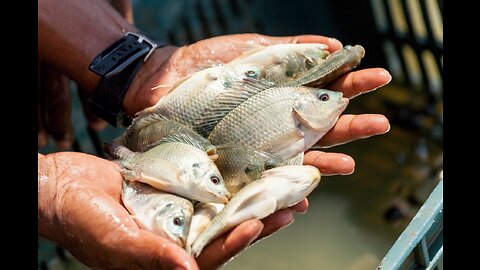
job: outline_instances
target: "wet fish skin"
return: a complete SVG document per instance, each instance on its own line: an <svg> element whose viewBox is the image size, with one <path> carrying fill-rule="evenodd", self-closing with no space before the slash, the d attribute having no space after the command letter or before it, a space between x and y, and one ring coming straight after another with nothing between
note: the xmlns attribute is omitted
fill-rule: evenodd
<svg viewBox="0 0 480 270"><path fill-rule="evenodd" d="M202 70L183 80L178 82L167 95L158 101L155 105L137 113L139 116L154 113L160 113L169 119L177 121L182 124L194 128L204 112L214 101L217 96L229 90L231 85L236 82L241 82L243 78L265 79L277 83L292 80L307 70L321 62L328 55L327 46L323 44L280 44L268 46L258 46L261 48L248 54L244 57L240 57L225 65L212 67Z"/></svg>
<svg viewBox="0 0 480 270"><path fill-rule="evenodd" d="M216 147L210 143L207 139L195 132L190 128L176 121L168 119L160 114L154 113L136 117L133 122L121 136L115 140L117 142L125 146L135 152L144 152L164 142L173 141L185 142L205 151L208 155L213 156L216 154Z"/></svg>
<svg viewBox="0 0 480 270"><path fill-rule="evenodd" d="M262 172L279 166L286 165L286 162L280 158L272 154L252 148L243 146L221 146L217 148L218 154L218 158L215 162L225 181L227 188L233 197L243 187L260 178Z"/></svg>
<svg viewBox="0 0 480 270"><path fill-rule="evenodd" d="M300 43L296 44L277 44L261 47L248 52L243 56L238 57L227 64L227 66L232 66L245 64L257 66L261 72L255 79L265 79L272 82L276 85L280 86L287 82L291 81L307 73L316 66L321 64L329 54L327 50L328 46L324 44L316 43Z"/></svg>
<svg viewBox="0 0 480 270"><path fill-rule="evenodd" d="M286 165L268 170L264 172L261 179L253 182L242 189L229 201L221 212L217 214L204 231L197 237L189 251L193 256L198 257L205 246L220 235L228 231L242 222L251 219L262 219L274 212L291 206L299 202L311 193L317 186L320 181L320 173L317 168L309 165Z"/></svg>
<svg viewBox="0 0 480 270"><path fill-rule="evenodd" d="M146 184L138 182L131 182L125 180L123 184L122 199L124 205L132 216L141 229L147 230L153 233L171 240L180 246L185 247L189 233L191 221L194 211L193 204L188 200L182 197L160 191Z"/></svg>
<svg viewBox="0 0 480 270"><path fill-rule="evenodd" d="M323 87L337 78L359 65L361 60L365 54L365 49L360 45L346 45L344 48L329 55L321 64L317 65L294 80L284 83L283 86L299 86L301 85L319 88Z"/></svg>
<svg viewBox="0 0 480 270"><path fill-rule="evenodd" d="M186 243L185 248L188 252L191 248L191 246L200 233L204 231L207 227L210 222L225 206L225 204L211 203L198 203L194 205L194 213L190 225L190 229L188 234Z"/></svg>
<svg viewBox="0 0 480 270"><path fill-rule="evenodd" d="M167 142L157 146L143 153L133 152L124 146L113 143L107 146L107 151L115 158L117 158L116 162L122 167L121 172L124 178L128 180L143 182L163 191L168 192L193 200L207 202L226 203L230 195L225 185L223 178L214 163L205 152L193 146L187 144L176 142Z"/></svg>
<svg viewBox="0 0 480 270"><path fill-rule="evenodd" d="M301 87L273 87L263 90L247 99L224 116L215 126L209 134L208 139L213 145L226 145L247 146L276 155L285 160L307 150L332 128L348 104L348 99L342 97L344 93L333 91L300 86Z"/></svg>

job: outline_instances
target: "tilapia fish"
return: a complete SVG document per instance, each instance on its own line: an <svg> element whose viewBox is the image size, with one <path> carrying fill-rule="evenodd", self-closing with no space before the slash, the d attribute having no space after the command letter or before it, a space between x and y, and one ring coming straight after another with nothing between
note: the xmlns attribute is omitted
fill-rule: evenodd
<svg viewBox="0 0 480 270"><path fill-rule="evenodd" d="M226 203L230 195L225 185L223 178L214 163L205 152L193 146L187 144L176 142L167 142L157 146L143 153L133 152L124 146L113 143L106 146L106 150L112 157L117 158L116 162L122 167L121 172L124 178L128 180L143 182L163 191L172 193L189 199L203 202Z"/></svg>
<svg viewBox="0 0 480 270"><path fill-rule="evenodd" d="M194 213L190 225L190 229L187 237L187 241L185 247L186 249L190 249L193 243L200 233L204 231L207 227L210 222L225 206L225 204L211 203L198 203L194 205Z"/></svg>
<svg viewBox="0 0 480 270"><path fill-rule="evenodd" d="M231 146L221 146L217 148L218 158L215 162L224 179L227 188L232 196L236 194L241 189L252 182L260 178L262 172L279 166L286 165L285 161L275 155L248 147L243 146L239 147Z"/></svg>
<svg viewBox="0 0 480 270"><path fill-rule="evenodd" d="M118 143L124 145L131 150L137 152L144 152L164 142L180 142L189 144L203 150L214 159L216 158L216 147L209 142L208 140L192 130L192 129L173 120L168 119L160 114L147 114L147 115L136 117L133 122L121 136L114 141Z"/></svg>
<svg viewBox="0 0 480 270"><path fill-rule="evenodd" d="M265 79L274 84L294 79L320 63L328 55L327 46L323 44L279 44L270 46L262 46L249 52L226 65L213 67L202 70L176 83L170 92L161 99L153 106L138 113L139 116L154 113L159 113L170 119L192 127L196 125L206 109L212 104L217 96L228 91L235 82L242 82L243 78Z"/></svg>
<svg viewBox="0 0 480 270"><path fill-rule="evenodd" d="M171 240L181 246L185 247L194 210L192 203L187 199L160 191L148 185L138 182L124 181L123 185L122 198L123 203L138 225L141 228Z"/></svg>
<svg viewBox="0 0 480 270"><path fill-rule="evenodd" d="M284 83L283 86L297 86L304 85L319 88L323 87L337 78L359 65L361 60L365 54L365 49L360 45L350 46L352 45L346 45L345 47L327 56L327 58L320 64L315 66L299 76L294 80Z"/></svg>
<svg viewBox="0 0 480 270"><path fill-rule="evenodd" d="M237 193L226 205L221 212L216 215L205 230L198 235L190 248L186 246L187 251L196 257L200 255L204 247L214 239L241 223L250 219L261 219L266 217L274 212L291 206L299 202L309 195L318 184L320 180L320 173L318 169L312 166L306 165L287 165L268 170L262 173L262 178L246 186Z"/></svg>
<svg viewBox="0 0 480 270"><path fill-rule="evenodd" d="M248 80L248 89L245 82L236 93L232 91L228 100L212 105L204 116L204 122L196 127L208 134L208 140L215 145L224 145L247 146L278 156L284 160L289 159L308 149L312 146L334 126L340 115L348 105L349 100L343 97L343 93L329 90L306 87L274 87L266 86L257 81Z"/></svg>

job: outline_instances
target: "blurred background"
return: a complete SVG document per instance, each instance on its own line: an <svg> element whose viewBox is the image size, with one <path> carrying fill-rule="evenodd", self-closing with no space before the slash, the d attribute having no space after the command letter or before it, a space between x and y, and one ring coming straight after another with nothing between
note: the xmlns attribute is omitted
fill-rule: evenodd
<svg viewBox="0 0 480 270"><path fill-rule="evenodd" d="M359 68L384 67L393 75L392 83L378 90L353 99L345 113L378 113L386 115L391 123L391 130L387 134L353 142L325 150L350 154L356 161L356 170L352 175L324 177L318 187L309 197L310 207L305 215L297 215L293 224L247 250L222 268L227 270L246 269L375 269L389 249L417 212L438 182L443 163L443 0L374 0L351 1L329 0L320 1L200 0L133 0L134 20L139 29L155 38L179 46L217 35L252 32L273 35L319 34L337 38L345 45L361 44L366 50L366 55ZM108 127L99 132L89 127L74 83L70 81L72 102L70 117L73 124L74 142L70 150L79 151L102 156L101 145L122 133L124 129ZM65 251L52 243L39 238L38 269L86 269ZM51 139L46 146L38 149L42 153L59 151Z"/></svg>

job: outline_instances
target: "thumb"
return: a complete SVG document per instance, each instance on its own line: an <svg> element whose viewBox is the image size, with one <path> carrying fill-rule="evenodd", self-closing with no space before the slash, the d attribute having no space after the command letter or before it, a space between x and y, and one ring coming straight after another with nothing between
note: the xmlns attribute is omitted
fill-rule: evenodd
<svg viewBox="0 0 480 270"><path fill-rule="evenodd" d="M190 255L180 246L164 238L145 230L140 229L137 236L123 247L127 252L129 256L133 259L133 263L141 267L141 269L175 269L198 270L199 268L194 258Z"/></svg>

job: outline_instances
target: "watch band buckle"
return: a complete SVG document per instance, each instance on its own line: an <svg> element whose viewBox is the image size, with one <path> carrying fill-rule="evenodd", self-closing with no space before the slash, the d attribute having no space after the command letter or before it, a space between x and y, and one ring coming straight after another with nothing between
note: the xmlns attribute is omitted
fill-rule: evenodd
<svg viewBox="0 0 480 270"><path fill-rule="evenodd" d="M145 42L151 46L151 48L144 58L143 62L144 61L148 60L147 59L151 54L158 46L157 44L146 37L146 36L131 32L127 32L125 35L125 36L129 35L136 36L134 37L138 38L138 42L141 43L145 41Z"/></svg>

